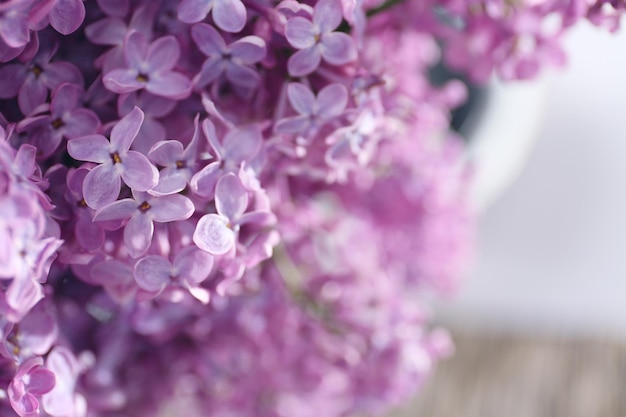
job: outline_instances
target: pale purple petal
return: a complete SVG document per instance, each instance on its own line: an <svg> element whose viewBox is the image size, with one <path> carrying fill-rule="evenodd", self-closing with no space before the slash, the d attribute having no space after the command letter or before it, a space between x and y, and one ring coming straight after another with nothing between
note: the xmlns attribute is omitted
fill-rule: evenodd
<svg viewBox="0 0 626 417"><path fill-rule="evenodd" d="M84 83L82 74L76 66L68 62L53 62L46 65L44 71L40 76L41 80L49 89L53 90L63 83L66 82L78 85L82 87Z"/></svg>
<svg viewBox="0 0 626 417"><path fill-rule="evenodd" d="M178 42L174 36L171 35L160 38L151 43L147 51L146 63L152 70L165 71L171 70L177 63L180 56L180 47Z"/></svg>
<svg viewBox="0 0 626 417"><path fill-rule="evenodd" d="M119 172L115 166L111 164L102 164L92 169L87 175L83 184L83 193L85 201L92 209L98 209L116 200L120 192L121 186L121 181Z"/></svg>
<svg viewBox="0 0 626 417"><path fill-rule="evenodd" d="M0 37L5 41L7 45L13 48L17 48L26 44L29 40L29 32L27 19L23 12L19 11L13 16L8 15L0 16Z"/></svg>
<svg viewBox="0 0 626 417"><path fill-rule="evenodd" d="M98 163L103 163L111 160L111 147L109 141L102 135L95 134L73 139L68 141L67 148L68 152L72 158L81 161L88 161Z"/></svg>
<svg viewBox="0 0 626 417"><path fill-rule="evenodd" d="M183 146L178 140L168 140L164 141L161 141L155 144L150 150L148 154L148 159L154 163L165 167L174 165L177 161L182 159L184 150Z"/></svg>
<svg viewBox="0 0 626 417"><path fill-rule="evenodd" d="M100 123L98 117L92 110L82 108L74 111L64 119L66 124L63 131L66 138L72 139L93 133L98 127Z"/></svg>
<svg viewBox="0 0 626 417"><path fill-rule="evenodd" d="M236 175L229 173L220 178L216 186L215 197L215 201L217 212L227 218L232 222L239 218L246 210L248 203L248 194L241 181Z"/></svg>
<svg viewBox="0 0 626 417"><path fill-rule="evenodd" d="M192 201L187 197L180 194L173 194L154 198L150 200L151 208L147 211L155 222L170 222L188 219L195 212L195 207Z"/></svg>
<svg viewBox="0 0 626 417"><path fill-rule="evenodd" d="M354 61L357 57L356 47L352 38L347 34L339 32L331 32L333 33L323 34L321 41L321 53L325 61L333 65L342 65Z"/></svg>
<svg viewBox="0 0 626 417"><path fill-rule="evenodd" d="M139 191L147 191L153 188L158 183L159 177L158 171L143 154L135 151L129 151L124 157L122 161L123 169L121 173L122 178L124 181L131 189Z"/></svg>
<svg viewBox="0 0 626 417"><path fill-rule="evenodd" d="M310 115L314 113L316 102L316 98L312 91L305 85L301 83L290 83L287 90L287 94L292 107L299 113L303 115Z"/></svg>
<svg viewBox="0 0 626 417"><path fill-rule="evenodd" d="M203 64L199 74L194 78L194 83L197 88L202 88L209 84L219 77L222 74L226 67L228 62L221 58L215 57L217 58L209 58L205 60Z"/></svg>
<svg viewBox="0 0 626 417"><path fill-rule="evenodd" d="M130 218L124 229L124 241L128 249L130 255L134 258L139 257L147 251L151 243L154 230L154 226L151 218L144 214L138 214Z"/></svg>
<svg viewBox="0 0 626 417"><path fill-rule="evenodd" d="M320 28L321 33L326 33L335 30L340 25L343 14L341 4L339 0L319 0L316 4L314 8L313 21L316 26Z"/></svg>
<svg viewBox="0 0 626 417"><path fill-rule="evenodd" d="M47 98L48 88L42 83L37 81L34 75L26 78L18 93L18 105L23 114L29 114L39 105L45 102Z"/></svg>
<svg viewBox="0 0 626 417"><path fill-rule="evenodd" d="M190 178L190 171L187 169L179 169L176 167L169 167L160 171L158 184L150 191L150 193L157 196L173 194L182 191L186 186Z"/></svg>
<svg viewBox="0 0 626 417"><path fill-rule="evenodd" d="M127 282L130 277L132 280L132 268L127 264L114 259L110 259L96 264L90 269L91 278L94 283L106 286L109 284L118 284Z"/></svg>
<svg viewBox="0 0 626 417"><path fill-rule="evenodd" d="M211 147L215 154L218 159L223 159L222 154L221 145L218 138L215 126L211 120L205 119L202 124L202 130L206 137Z"/></svg>
<svg viewBox="0 0 626 417"><path fill-rule="evenodd" d="M293 48L302 49L309 48L315 44L315 38L318 34L311 21L302 17L295 17L288 20L285 27L285 36L290 44Z"/></svg>
<svg viewBox="0 0 626 417"><path fill-rule="evenodd" d="M343 113L347 105L348 99L348 91L346 87L340 84L335 83L335 84L328 85L319 92L317 98L317 114L327 119L339 116Z"/></svg>
<svg viewBox="0 0 626 417"><path fill-rule="evenodd" d="M132 69L115 69L107 73L103 78L102 82L107 89L115 93L124 94L139 90L147 85L143 82L138 80L138 74L137 70L130 68Z"/></svg>
<svg viewBox="0 0 626 417"><path fill-rule="evenodd" d="M220 56L227 51L226 45L222 37L216 29L205 23L198 23L191 28L191 36L199 49L207 56Z"/></svg>
<svg viewBox="0 0 626 417"><path fill-rule="evenodd" d="M35 160L37 152L37 148L31 145L27 144L22 144L18 150L15 155L13 163L13 169L16 174L24 178L24 179L30 177L34 172L36 168L36 164Z"/></svg>
<svg viewBox="0 0 626 417"><path fill-rule="evenodd" d="M290 75L294 77L298 77L307 75L313 72L318 68L321 61L321 54L319 45L315 45L306 49L302 49L290 57L288 61L288 70Z"/></svg>
<svg viewBox="0 0 626 417"><path fill-rule="evenodd" d="M213 4L213 0L182 0L179 6L178 11L178 19L186 23L194 23L199 22L205 18L210 11Z"/></svg>
<svg viewBox="0 0 626 417"><path fill-rule="evenodd" d="M87 209L80 211L76 216L75 236L78 243L82 248L88 251L95 251L101 248L105 240L105 233L98 223L95 223L92 219L91 215Z"/></svg>
<svg viewBox="0 0 626 417"><path fill-rule="evenodd" d="M0 98L6 99L7 98L11 98L16 96L28 74L22 64L8 64L0 67Z"/></svg>
<svg viewBox="0 0 626 417"><path fill-rule="evenodd" d="M247 127L239 128L229 131L224 139L222 150L222 157L232 163L237 164L246 161L250 161L260 150L262 143L262 136L259 128L254 126L249 126Z"/></svg>
<svg viewBox="0 0 626 417"><path fill-rule="evenodd" d="M142 32L134 31L127 35L124 44L124 57L127 65L131 68L139 69L145 60L148 47L148 44L146 39Z"/></svg>
<svg viewBox="0 0 626 417"><path fill-rule="evenodd" d="M146 90L155 95L174 99L178 100L186 98L191 94L192 86L190 79L186 76L177 72L167 72L165 73L153 74L150 79L146 84Z"/></svg>
<svg viewBox="0 0 626 417"><path fill-rule="evenodd" d="M300 133L306 131L311 125L311 117L304 115L298 116L282 119L276 123L275 128L276 133L288 133L286 134Z"/></svg>
<svg viewBox="0 0 626 417"><path fill-rule="evenodd" d="M69 112L77 107L78 101L82 91L80 87L74 84L68 83L63 83L55 89L52 95L50 108L52 116L62 116L65 112Z"/></svg>
<svg viewBox="0 0 626 417"><path fill-rule="evenodd" d="M44 297L43 290L40 284L28 276L15 279L10 283L8 290L6 290L6 302L16 313L15 317L10 317L9 320L14 321L18 321L22 319L24 315Z"/></svg>
<svg viewBox="0 0 626 417"><path fill-rule="evenodd" d="M170 280L171 270L171 265L168 260L160 256L150 255L140 260L135 266L134 275L135 280L138 286L146 291L155 292L161 291L167 284Z"/></svg>
<svg viewBox="0 0 626 417"><path fill-rule="evenodd" d="M85 17L85 7L82 0L56 0L54 7L50 10L49 17L51 26L60 33L66 35L75 32L82 23Z"/></svg>
<svg viewBox="0 0 626 417"><path fill-rule="evenodd" d="M212 17L218 27L227 32L231 32L235 33L241 31L245 25L246 21L246 9L243 3L239 0L213 0L213 8Z"/></svg>
<svg viewBox="0 0 626 417"><path fill-rule="evenodd" d="M115 201L97 210L93 218L93 221L104 221L121 219L125 219L129 218L138 212L138 203L133 199L124 199Z"/></svg>
<svg viewBox="0 0 626 417"><path fill-rule="evenodd" d="M129 7L129 0L98 0L97 3L101 10L106 14L110 16L123 17L128 13Z"/></svg>
<svg viewBox="0 0 626 417"><path fill-rule="evenodd" d="M213 198L215 191L215 186L222 172L220 168L220 162L215 162L208 165L191 177L190 186L194 193L203 198Z"/></svg>
<svg viewBox="0 0 626 417"><path fill-rule="evenodd" d="M188 246L177 254L173 261L173 270L178 278L182 279L190 284L196 285L201 283L211 274L214 262L213 256L206 252L191 246Z"/></svg>
<svg viewBox="0 0 626 417"><path fill-rule="evenodd" d="M111 132L110 138L111 144L116 151L121 152L128 151L140 128L144 118L144 112L136 106L131 112L126 115L117 123L116 123Z"/></svg>
<svg viewBox="0 0 626 417"><path fill-rule="evenodd" d="M163 125L158 121L150 117L146 117L132 145L131 149L135 150L143 154L147 154L151 148L157 142L165 139L167 133Z"/></svg>
<svg viewBox="0 0 626 417"><path fill-rule="evenodd" d="M232 43L229 48L233 56L238 58L244 65L251 65L260 61L266 56L266 48L265 41L261 38L257 36L246 36Z"/></svg>
<svg viewBox="0 0 626 417"><path fill-rule="evenodd" d="M126 24L122 19L115 17L108 17L99 20L85 27L85 34L92 43L100 45L108 45L115 46L123 43L124 37L129 29Z"/></svg>
<svg viewBox="0 0 626 417"><path fill-rule="evenodd" d="M68 415L68 410L74 415L73 411L74 397L74 388L79 371L79 366L76 359L70 350L62 346L57 346L47 355L45 367L54 373L56 380L55 386L52 391L46 394L42 398L43 407L47 414L54 416L64 416Z"/></svg>
<svg viewBox="0 0 626 417"><path fill-rule="evenodd" d="M249 89L255 88L259 85L260 81L260 77L256 71L250 68L243 66L231 63L226 70L226 77L232 84L240 86Z"/></svg>
<svg viewBox="0 0 626 417"><path fill-rule="evenodd" d="M199 220L193 235L193 242L201 249L215 255L221 255L226 253L232 249L235 243L235 234L233 230L228 227L226 219L216 214L207 214Z"/></svg>

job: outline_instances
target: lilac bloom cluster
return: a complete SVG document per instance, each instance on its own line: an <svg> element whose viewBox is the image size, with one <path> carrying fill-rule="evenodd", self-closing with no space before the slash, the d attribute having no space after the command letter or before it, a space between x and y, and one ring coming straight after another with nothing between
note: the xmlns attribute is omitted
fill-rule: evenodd
<svg viewBox="0 0 626 417"><path fill-rule="evenodd" d="M430 328L427 308L420 299L424 291L452 292L471 252L472 217L465 198L470 177L458 139L450 131L450 111L465 100L465 86L458 80L435 87L427 74L441 59L481 81L495 71L505 78L531 78L545 62L562 62L557 42L563 31L582 18L615 30L623 4L619 1L548 0L544 1L372 0L259 1L253 0L12 0L0 2L0 378L0 416L104 417L165 415L294 417L380 414L413 394L452 347L445 330ZM556 15L559 24L548 31L545 22Z"/></svg>

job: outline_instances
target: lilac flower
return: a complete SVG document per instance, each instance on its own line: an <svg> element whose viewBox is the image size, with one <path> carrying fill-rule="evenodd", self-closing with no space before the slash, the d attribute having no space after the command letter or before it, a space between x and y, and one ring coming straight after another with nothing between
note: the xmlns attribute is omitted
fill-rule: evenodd
<svg viewBox="0 0 626 417"><path fill-rule="evenodd" d="M98 209L117 199L121 188L121 178L132 189L136 191L146 191L154 187L158 182L158 171L143 154L129 149L139 130L143 120L143 112L137 107L117 123L112 129L110 143L104 136L96 134L75 139L68 141L68 152L75 159L93 162L101 164L91 170L85 178L83 186L83 194L86 202L91 208Z"/></svg>
<svg viewBox="0 0 626 417"><path fill-rule="evenodd" d="M299 133L306 134L310 132L309 137L313 136L321 126L343 114L348 102L348 91L342 84L330 84L326 86L315 96L308 87L300 83L291 83L288 87L287 92L291 105L300 115L283 119L277 122L275 126L276 133Z"/></svg>
<svg viewBox="0 0 626 417"><path fill-rule="evenodd" d="M106 88L118 94L122 94L144 89L156 95L179 100L188 97L191 92L191 82L186 76L172 70L176 65L180 55L180 46L174 36L161 37L148 45L145 35L138 31L132 31L126 36L124 44L124 56L127 69L115 69L104 75L103 82Z"/></svg>
<svg viewBox="0 0 626 417"><path fill-rule="evenodd" d="M191 35L198 48L209 58L203 64L200 72L194 79L194 83L198 88L202 88L217 79L223 74L229 82L247 89L257 88L260 78L257 72L249 67L262 60L266 54L265 42L257 36L248 36L241 38L227 46L222 37L211 25L200 23L192 26Z"/></svg>
<svg viewBox="0 0 626 417"><path fill-rule="evenodd" d="M49 156L57 149L63 138L72 139L94 133L98 128L100 124L97 116L93 111L77 107L83 91L75 84L63 83L52 92L49 115L28 117L19 123L17 127L18 133L24 132L28 134L27 141L38 148L38 157L45 158Z"/></svg>
<svg viewBox="0 0 626 417"><path fill-rule="evenodd" d="M188 23L194 23L199 22L205 18L209 12L213 9L213 19L218 27L227 32L240 32L246 24L246 9L241 0L182 0L178 10L178 18L182 21Z"/></svg>
<svg viewBox="0 0 626 417"><path fill-rule="evenodd" d="M11 98L17 95L19 107L23 114L28 115L39 105L45 102L49 90L53 90L65 82L83 86L83 77L79 70L72 64L68 62L50 62L56 51L56 47L41 49L30 63L23 64L15 63L6 65L0 68L0 98Z"/></svg>
<svg viewBox="0 0 626 417"><path fill-rule="evenodd" d="M191 177L190 185L192 190L201 197L210 198L214 195L215 186L219 178L225 173L238 171L242 164L250 162L258 153L262 145L262 136L260 130L257 126L251 126L236 128L228 132L225 136L221 144L219 140L213 123L207 119L202 124L203 131L208 140L210 145L214 152L217 160L208 165Z"/></svg>
<svg viewBox="0 0 626 417"><path fill-rule="evenodd" d="M260 211L254 211L244 214L247 210L249 201L248 194L241 181L236 175L229 173L220 178L216 185L215 202L217 214L208 214L200 218L193 235L193 242L201 249L215 255L223 255L234 249L240 226L247 223L272 223L272 213Z"/></svg>
<svg viewBox="0 0 626 417"><path fill-rule="evenodd" d="M148 154L148 158L157 165L164 167L160 172L159 183L149 192L154 195L160 195L173 194L181 191L186 187L195 171L195 166L197 162L200 132L199 129L199 116L196 116L194 123L194 132L191 140L185 149L180 142L175 140L161 141L154 145Z"/></svg>
<svg viewBox="0 0 626 417"><path fill-rule="evenodd" d="M32 0L22 0L20 1L10 1L0 4L0 37L9 47L16 48L23 46L29 41L29 29L28 20L30 8L32 7Z"/></svg>
<svg viewBox="0 0 626 417"><path fill-rule="evenodd" d="M187 219L194 213L195 209L194 205L190 199L180 194L175 194L163 196L152 196L146 193L133 190L133 198L123 199L112 203L101 208L95 213L94 221L102 221L124 219L128 219L124 231L124 241L131 256L135 258L145 253L148 249L151 243L154 231L154 222L170 222Z"/></svg>
<svg viewBox="0 0 626 417"><path fill-rule="evenodd" d="M61 346L56 346L48 355L45 362L46 368L54 374L56 382L54 388L49 392L43 395L42 400L43 409L50 415L59 417L63 416L80 417L86 416L87 412L87 405L84 397L75 390L78 377L82 370L80 364L72 353L68 348Z"/></svg>
<svg viewBox="0 0 626 417"><path fill-rule="evenodd" d="M297 16L288 20L285 29L285 35L291 46L300 50L291 57L288 62L288 68L290 75L296 77L308 75L317 69L322 59L332 65L343 65L353 61L358 57L354 42L350 36L344 33L334 31L340 25L342 18L342 10L339 0L320 0L315 4L312 22L303 17Z"/></svg>
<svg viewBox="0 0 626 417"><path fill-rule="evenodd" d="M7 391L11 405L17 414L21 417L35 417L40 415L39 397L50 392L55 386L55 374L49 370L43 367L43 359L37 356L29 359L22 363L17 370L16 374L9 386Z"/></svg>
<svg viewBox="0 0 626 417"><path fill-rule="evenodd" d="M58 327L55 320L50 311L50 304L44 301L39 303L23 317L19 324L12 327L11 331L7 333L7 337L4 343L5 356L14 360L20 362L32 357L45 355L56 341L58 334Z"/></svg>
<svg viewBox="0 0 626 417"><path fill-rule="evenodd" d="M178 284L186 289L197 299L205 304L209 302L209 292L199 286L211 274L213 265L213 258L209 253L199 250L192 246L185 248L176 255L171 263L166 258L156 255L151 255L141 259L135 266L134 276L138 286L147 291L158 294L169 284Z"/></svg>

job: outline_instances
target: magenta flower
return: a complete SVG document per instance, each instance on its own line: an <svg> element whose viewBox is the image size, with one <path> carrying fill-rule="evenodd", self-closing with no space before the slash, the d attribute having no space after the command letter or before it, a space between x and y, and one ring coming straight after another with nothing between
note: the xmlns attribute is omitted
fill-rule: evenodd
<svg viewBox="0 0 626 417"><path fill-rule="evenodd" d="M344 112L348 102L348 91L342 84L329 84L319 91L317 98L308 87L301 83L291 83L288 87L287 92L290 102L295 111L300 114L296 116L283 119L277 122L275 126L276 133L309 133L309 137L313 136L322 125L342 115Z"/></svg>
<svg viewBox="0 0 626 417"><path fill-rule="evenodd" d="M37 356L29 359L22 363L18 368L15 376L9 386L7 391L11 405L20 417L35 417L40 415L40 411L39 398L43 395L49 393L55 386L55 374L49 370L43 367L43 359Z"/></svg>
<svg viewBox="0 0 626 417"><path fill-rule="evenodd" d="M297 16L288 20L285 29L285 36L293 48L301 49L288 60L288 68L290 75L296 77L308 75L317 69L322 59L332 65L343 65L353 61L357 58L357 51L353 40L348 34L333 31L341 24L342 16L340 0L319 0L314 8L313 17L313 22L303 17Z"/></svg>
<svg viewBox="0 0 626 417"><path fill-rule="evenodd" d="M257 87L260 81L258 73L249 67L265 58L266 52L265 41L257 36L245 36L227 46L222 37L211 25L200 23L193 26L191 30L191 36L198 47L208 58L203 64L200 72L194 79L194 83L197 87L202 88L217 79L223 74L229 82L247 89L251 89Z"/></svg>
<svg viewBox="0 0 626 417"><path fill-rule="evenodd" d="M127 68L113 70L104 75L103 82L106 88L118 94L122 94L144 89L155 95L179 100L188 97L191 92L191 83L188 77L172 70L177 64L180 54L180 47L175 37L170 35L158 39L148 45L145 35L138 31L132 31L125 37L124 48L124 57Z"/></svg>
<svg viewBox="0 0 626 417"><path fill-rule="evenodd" d="M182 0L179 6L178 13L178 18L185 23L196 23L202 21L208 14L213 9L213 19L218 27L224 31L236 33L242 30L246 22L246 9L241 0Z"/></svg>
<svg viewBox="0 0 626 417"><path fill-rule="evenodd" d="M201 249L215 255L224 255L234 248L240 226L247 223L259 223L264 224L273 222L273 214L263 211L254 211L247 213L249 199L247 191L238 177L230 172L218 180L215 193L215 202L217 214L208 214L199 219L193 237L193 242Z"/></svg>
<svg viewBox="0 0 626 417"><path fill-rule="evenodd" d="M152 196L146 193L133 190L133 198L118 200L101 208L94 214L94 221L121 220L129 219L124 228L124 241L131 256L135 258L145 253L151 244L154 231L154 222L164 223L188 219L194 213L195 209L193 202L188 198L179 194L175 194L163 196Z"/></svg>
<svg viewBox="0 0 626 417"><path fill-rule="evenodd" d="M75 139L68 141L68 152L74 159L98 163L99 165L92 169L85 178L83 186L83 192L85 203L96 210L116 200L120 192L122 179L132 189L136 191L146 191L152 189L158 182L159 175L157 170L143 154L129 149L139 130L143 120L143 112L137 107L117 123L112 129L110 142L104 136L96 134Z"/></svg>
<svg viewBox="0 0 626 417"><path fill-rule="evenodd" d="M176 255L172 262L161 256L153 255L143 258L136 264L134 273L135 281L139 287L149 292L157 294L164 290L168 284L177 284L188 290L191 295L205 304L209 302L209 292L199 286L211 274L213 265L213 257L208 253L191 246L185 248Z"/></svg>

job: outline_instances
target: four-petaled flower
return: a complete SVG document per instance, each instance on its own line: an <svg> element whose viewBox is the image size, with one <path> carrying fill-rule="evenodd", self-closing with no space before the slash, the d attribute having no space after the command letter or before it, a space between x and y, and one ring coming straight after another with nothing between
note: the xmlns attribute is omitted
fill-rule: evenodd
<svg viewBox="0 0 626 417"><path fill-rule="evenodd" d="M18 368L15 376L9 385L7 391L11 405L20 417L35 417L40 415L40 406L38 397L48 393L55 387L55 374L43 366L43 360L40 356L35 356L23 362Z"/></svg>
<svg viewBox="0 0 626 417"><path fill-rule="evenodd" d="M314 8L312 21L298 15L288 20L285 27L285 35L291 46L300 50L290 57L288 64L288 72L295 77L304 76L316 71L322 59L332 65L343 65L353 61L357 58L357 51L353 40L348 34L333 31L341 25L342 11L340 0L319 0Z"/></svg>
<svg viewBox="0 0 626 417"><path fill-rule="evenodd" d="M110 142L103 135L95 134L71 140L67 144L69 155L78 160L94 162L100 164L91 170L85 178L83 185L83 193L85 201L91 208L98 209L116 200L120 192L121 186L121 178L133 191L146 191L152 189L158 182L159 175L157 170L143 154L129 149L139 130L143 120L143 112L137 106L130 113L123 118L113 127L110 137Z"/></svg>

